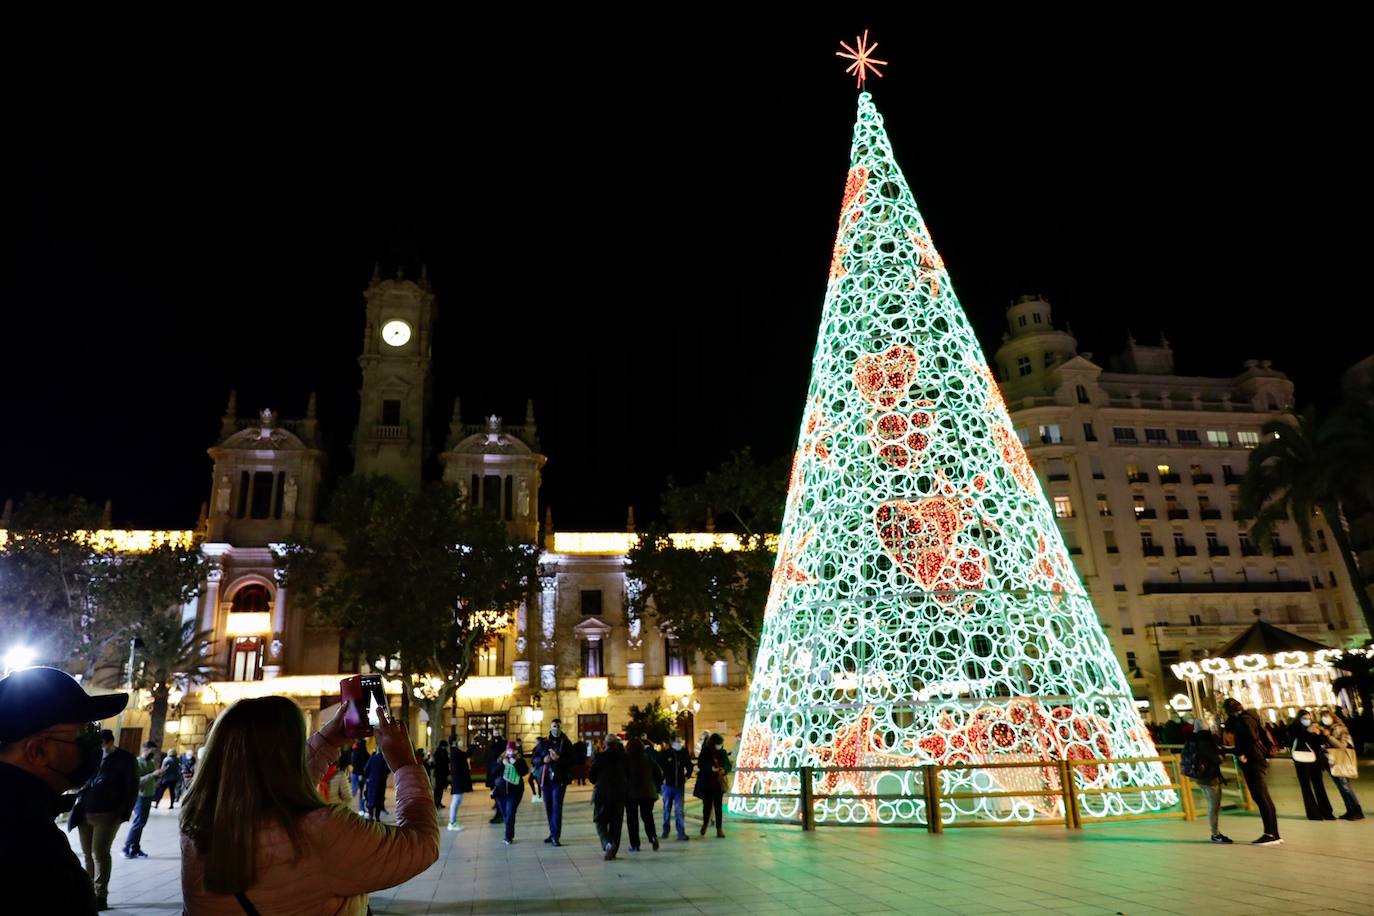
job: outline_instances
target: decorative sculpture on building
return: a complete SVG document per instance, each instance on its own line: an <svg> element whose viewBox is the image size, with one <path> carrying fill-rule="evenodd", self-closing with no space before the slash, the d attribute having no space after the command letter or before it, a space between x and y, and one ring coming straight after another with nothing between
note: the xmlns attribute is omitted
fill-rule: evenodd
<svg viewBox="0 0 1374 916"><path fill-rule="evenodd" d="M232 490L232 483L229 474L221 474L216 491L215 509L217 514L227 514L230 510Z"/></svg>
<svg viewBox="0 0 1374 916"><path fill-rule="evenodd" d="M284 517L289 518L295 517L299 488L297 477L293 474L289 476L283 487L282 507Z"/></svg>

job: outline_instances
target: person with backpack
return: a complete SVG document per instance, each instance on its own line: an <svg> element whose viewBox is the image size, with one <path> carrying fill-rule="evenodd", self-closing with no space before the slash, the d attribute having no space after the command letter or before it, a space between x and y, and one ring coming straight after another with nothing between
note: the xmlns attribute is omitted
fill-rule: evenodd
<svg viewBox="0 0 1374 916"><path fill-rule="evenodd" d="M1247 709L1236 698L1227 698L1222 705L1227 718L1224 726L1252 799L1261 813L1264 833L1251 845L1279 845L1283 842L1278 833L1276 809L1267 788L1266 779L1269 758L1274 756L1274 747L1256 712Z"/></svg>
<svg viewBox="0 0 1374 916"><path fill-rule="evenodd" d="M1327 768L1326 743L1324 736L1320 734L1310 711L1303 708L1289 727L1292 758L1302 794L1306 816L1310 820L1336 820L1335 816L1324 786L1323 773Z"/></svg>
<svg viewBox="0 0 1374 916"><path fill-rule="evenodd" d="M1215 844L1230 844L1234 841L1219 831L1220 798L1223 779L1221 773L1222 749L1219 741L1204 718L1200 716L1193 720L1191 731L1184 741L1180 764L1180 771L1202 787L1208 802L1208 815L1211 833L1210 841Z"/></svg>

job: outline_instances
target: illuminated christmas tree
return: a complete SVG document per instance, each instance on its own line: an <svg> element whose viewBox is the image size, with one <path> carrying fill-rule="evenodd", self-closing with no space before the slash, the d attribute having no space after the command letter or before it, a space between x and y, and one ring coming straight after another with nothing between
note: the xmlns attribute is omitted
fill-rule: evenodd
<svg viewBox="0 0 1374 916"><path fill-rule="evenodd" d="M1046 761L1045 767L944 772L943 792L1059 790L1058 759L1152 757L1156 753L1086 592L1068 558L1055 518L1010 421L1008 411L892 151L870 94L859 95L858 115L811 377L737 767L859 766L901 768L931 762L946 764ZM880 772L825 774L816 785L818 822L926 822L918 773ZM945 800L944 821L1007 821L1062 816L1062 803L1052 795ZM1116 764L1077 768L1083 789L1165 785L1170 781L1159 764ZM1085 813L1108 815L1155 811L1177 802L1173 791L1157 790L1083 795ZM741 816L797 818L797 798L732 798L730 810ZM746 795L799 792L794 776L739 773L733 791ZM907 794L909 800L844 799L844 795Z"/></svg>

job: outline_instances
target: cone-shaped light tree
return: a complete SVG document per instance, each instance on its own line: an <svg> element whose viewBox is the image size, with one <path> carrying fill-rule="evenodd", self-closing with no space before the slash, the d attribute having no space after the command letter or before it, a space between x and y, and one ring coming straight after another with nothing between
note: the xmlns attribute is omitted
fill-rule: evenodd
<svg viewBox="0 0 1374 916"><path fill-rule="evenodd" d="M1044 761L1045 767L944 770L943 791L1037 792L1059 789L1059 759L1150 757L1156 752L1088 597L1067 555L1056 521L1009 418L1008 411L900 169L870 95L863 92L859 107L824 306L737 767L873 767L875 771L818 773L813 786L817 821L886 823L927 821L918 775L901 769L933 762L950 766ZM1082 796L1087 814L1125 814L1155 810L1176 802L1168 782L1160 764L1126 763L1074 768L1080 787L1129 790ZM1014 821L1063 815L1059 799L1049 794L944 801L944 821ZM738 772L732 800L731 812L743 816L796 817L798 799L765 796L799 792L796 776Z"/></svg>

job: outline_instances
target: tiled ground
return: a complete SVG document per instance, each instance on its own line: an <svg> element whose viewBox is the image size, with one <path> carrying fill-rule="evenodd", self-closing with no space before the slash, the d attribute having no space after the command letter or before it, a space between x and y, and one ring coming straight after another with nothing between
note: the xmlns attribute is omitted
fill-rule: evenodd
<svg viewBox="0 0 1374 916"><path fill-rule="evenodd" d="M1225 914L1374 913L1374 817L1362 822L1309 822L1303 819L1291 765L1277 762L1272 772L1285 846L1256 849L1243 844L1260 833L1257 815L1223 815L1223 829L1239 842L1228 848L1206 843L1206 822L1159 821L1090 826L1074 834L1057 827L953 831L935 838L920 831L831 828L808 834L794 828L727 822L727 838L698 837L699 820L689 824L692 842L668 841L659 852L623 853L614 863L602 862L590 822L590 787L571 789L562 849L545 846L542 807L527 796L521 809L515 846L503 846L499 827L485 824L490 807L471 795L460 817L468 830L443 834L442 858L425 873L399 887L372 896L376 914L635 913L673 914L868 913L967 914ZM144 838L151 859L130 862L116 856L111 899L118 912L164 914L180 912L174 818L158 810ZM1366 772L1358 791L1374 809L1374 774Z"/></svg>

